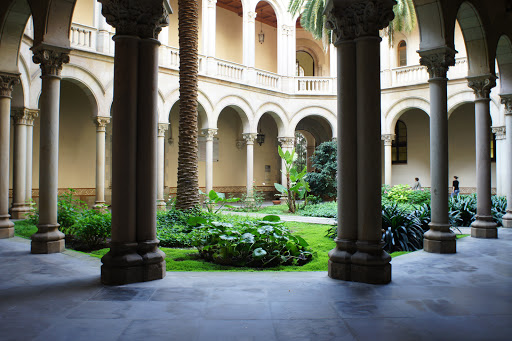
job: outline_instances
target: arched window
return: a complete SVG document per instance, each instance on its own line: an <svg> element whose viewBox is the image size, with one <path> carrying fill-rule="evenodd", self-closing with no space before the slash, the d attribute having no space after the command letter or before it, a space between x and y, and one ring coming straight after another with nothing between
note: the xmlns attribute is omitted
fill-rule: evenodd
<svg viewBox="0 0 512 341"><path fill-rule="evenodd" d="M303 51L297 51L296 54L296 61L297 65L296 76L315 76L314 72L315 66L314 59L310 53Z"/></svg>
<svg viewBox="0 0 512 341"><path fill-rule="evenodd" d="M398 66L407 66L407 47L406 42L402 40L398 45Z"/></svg>
<svg viewBox="0 0 512 341"><path fill-rule="evenodd" d="M407 128L404 122L399 120L396 124L395 129L395 139L392 144L392 163L396 164L407 163Z"/></svg>

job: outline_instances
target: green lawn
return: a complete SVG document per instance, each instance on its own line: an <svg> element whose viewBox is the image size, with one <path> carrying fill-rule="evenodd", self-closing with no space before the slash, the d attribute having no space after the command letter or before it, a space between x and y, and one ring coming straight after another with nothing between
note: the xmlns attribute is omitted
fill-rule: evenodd
<svg viewBox="0 0 512 341"><path fill-rule="evenodd" d="M285 222L285 224L290 230L304 238L309 244L311 248L315 253L312 261L302 266L281 266L272 268L258 269L243 267L224 266L206 262L201 259L196 249L188 249L160 248L166 255L166 269L169 271L195 271L199 272L206 271L327 271L328 257L328 252L336 246L333 240L325 236L327 229L331 226L327 225L312 224L295 222ZM26 221L17 221L15 224L15 234L21 237L28 238L37 231L37 228ZM94 257L101 258L109 249L102 249L88 253ZM393 258L410 252L396 252L391 254ZM457 235L457 239L469 236L470 235Z"/></svg>

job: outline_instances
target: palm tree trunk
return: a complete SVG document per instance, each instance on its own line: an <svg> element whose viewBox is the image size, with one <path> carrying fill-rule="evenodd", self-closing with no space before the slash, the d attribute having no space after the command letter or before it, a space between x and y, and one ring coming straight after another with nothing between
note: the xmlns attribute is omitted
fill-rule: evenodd
<svg viewBox="0 0 512 341"><path fill-rule="evenodd" d="M180 68L179 79L180 83L179 130L178 173L177 187L176 208L184 210L190 209L199 204L198 169L198 148L197 107L197 93L198 55L198 0L178 0L179 37L180 57Z"/></svg>

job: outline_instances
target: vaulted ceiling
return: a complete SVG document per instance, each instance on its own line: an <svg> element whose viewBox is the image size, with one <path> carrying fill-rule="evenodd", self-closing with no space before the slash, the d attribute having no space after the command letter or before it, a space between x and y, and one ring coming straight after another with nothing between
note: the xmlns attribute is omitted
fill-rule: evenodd
<svg viewBox="0 0 512 341"><path fill-rule="evenodd" d="M256 7L257 16L256 17L256 21L262 22L268 25L273 27L277 27L277 18L275 13L271 5L265 1L260 1ZM217 0L217 6L228 10L238 14L242 18L243 12L242 4L240 0Z"/></svg>

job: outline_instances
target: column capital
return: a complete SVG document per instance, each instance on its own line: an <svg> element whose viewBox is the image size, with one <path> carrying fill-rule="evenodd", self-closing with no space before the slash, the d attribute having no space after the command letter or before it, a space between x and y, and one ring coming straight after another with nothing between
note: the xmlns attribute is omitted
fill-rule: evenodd
<svg viewBox="0 0 512 341"><path fill-rule="evenodd" d="M26 113L27 117L27 126L33 126L35 118L39 117L39 109L33 109L25 108Z"/></svg>
<svg viewBox="0 0 512 341"><path fill-rule="evenodd" d="M280 144L282 148L293 148L295 144L295 137L278 137L278 141Z"/></svg>
<svg viewBox="0 0 512 341"><path fill-rule="evenodd" d="M169 14L163 4L163 0L147 0L143 1L121 0L99 0L102 4L102 13L108 24L116 28L116 34L121 35L125 35L138 36L142 38L150 38L157 39L162 27L168 26L169 22Z"/></svg>
<svg viewBox="0 0 512 341"><path fill-rule="evenodd" d="M427 67L430 79L439 78L446 78L449 66L455 66L455 54L458 52L453 49L448 47L441 47L441 48L429 50L419 51L418 52L420 56L420 64Z"/></svg>
<svg viewBox="0 0 512 341"><path fill-rule="evenodd" d="M106 125L110 123L110 117L98 116L97 116L93 118L94 123L95 123L97 128L97 132L102 132L106 131Z"/></svg>
<svg viewBox="0 0 512 341"><path fill-rule="evenodd" d="M20 78L19 74L0 73L0 98L3 97L11 98L11 96L13 89L16 84L20 83Z"/></svg>
<svg viewBox="0 0 512 341"><path fill-rule="evenodd" d="M247 22L250 23L255 23L255 21L257 14L256 12L248 11L250 12L246 12L247 16Z"/></svg>
<svg viewBox="0 0 512 341"><path fill-rule="evenodd" d="M29 110L25 108L12 108L11 111L11 115L13 119L13 123L16 125L28 125L28 122L30 118L29 114Z"/></svg>
<svg viewBox="0 0 512 341"><path fill-rule="evenodd" d="M506 138L506 126L494 126L496 127L491 127L492 129L492 133L494 133L496 137L496 140L505 140Z"/></svg>
<svg viewBox="0 0 512 341"><path fill-rule="evenodd" d="M379 30L387 27L394 17L393 7L397 2L393 0L328 0L326 4L324 13L327 17L326 28L332 30L335 36L334 45L338 45L345 40L352 40L359 37L368 36L379 36Z"/></svg>
<svg viewBox="0 0 512 341"><path fill-rule="evenodd" d="M169 124L167 123L159 123L158 126L158 137L163 137L165 136L165 132L169 129Z"/></svg>
<svg viewBox="0 0 512 341"><path fill-rule="evenodd" d="M207 0L208 2L207 6L209 7L207 8L215 8L217 1L218 0Z"/></svg>
<svg viewBox="0 0 512 341"><path fill-rule="evenodd" d="M214 136L217 134L218 130L219 129L215 129L210 128L206 129L202 129L202 134L206 136L206 140L209 141L213 141Z"/></svg>
<svg viewBox="0 0 512 341"><path fill-rule="evenodd" d="M381 136L381 140L384 141L384 145L387 146L391 146L393 141L394 140L395 140L396 135L394 134L382 134Z"/></svg>
<svg viewBox="0 0 512 341"><path fill-rule="evenodd" d="M505 107L505 115L512 115L512 94L500 94L501 102Z"/></svg>
<svg viewBox="0 0 512 341"><path fill-rule="evenodd" d="M257 137L257 133L246 133L242 134L243 138L245 141L246 145L253 145Z"/></svg>
<svg viewBox="0 0 512 341"><path fill-rule="evenodd" d="M51 76L60 77L61 72L63 64L69 63L69 49L65 49L57 47L52 47L44 45L40 45L32 48L33 54L32 58L34 63L40 64L42 76L41 77L47 76Z"/></svg>
<svg viewBox="0 0 512 341"><path fill-rule="evenodd" d="M474 92L477 100L485 99L489 99L490 93L492 88L496 86L496 82L497 76L490 74L486 75L471 77L467 77L468 83L468 87L472 89Z"/></svg>

